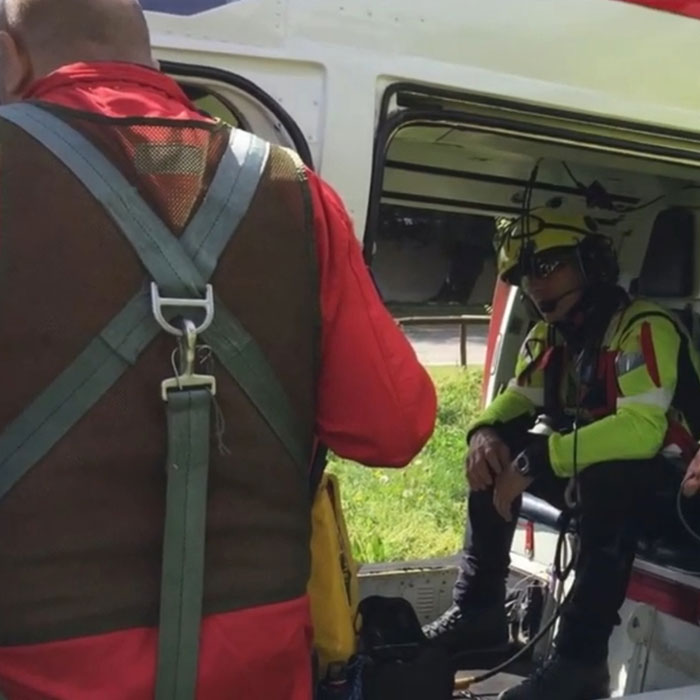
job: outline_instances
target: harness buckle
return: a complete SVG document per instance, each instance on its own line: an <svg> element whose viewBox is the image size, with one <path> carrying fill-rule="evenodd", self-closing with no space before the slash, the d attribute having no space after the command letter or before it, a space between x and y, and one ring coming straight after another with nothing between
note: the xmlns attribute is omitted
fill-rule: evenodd
<svg viewBox="0 0 700 700"><path fill-rule="evenodd" d="M212 395L216 395L216 380L213 375L205 374L197 374L195 370L198 341L198 336L211 325L214 315L213 289L211 285L207 285L205 299L185 299L161 297L157 285L152 282L151 287L152 309L157 322L164 330L178 338L179 370L175 370L175 376L164 380L161 384L161 394L164 401L168 402L168 392L172 390L181 391L193 388L207 387ZM182 328L178 328L167 321L163 314L162 309L168 307L200 308L205 310L205 318L198 326L190 319L183 319Z"/></svg>
<svg viewBox="0 0 700 700"><path fill-rule="evenodd" d="M205 313L204 320L194 330L196 334L202 334L211 324L214 317L214 307L213 288L211 284L206 285L204 299L161 297L156 282L151 282L151 298L153 315L160 326L169 333L178 337L182 337L185 331L169 323L163 315L163 308L196 308L203 309Z"/></svg>

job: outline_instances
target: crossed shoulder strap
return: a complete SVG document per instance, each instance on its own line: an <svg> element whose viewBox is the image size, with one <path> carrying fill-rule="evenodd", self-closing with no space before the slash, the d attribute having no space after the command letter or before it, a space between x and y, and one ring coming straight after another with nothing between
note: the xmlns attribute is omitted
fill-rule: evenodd
<svg viewBox="0 0 700 700"><path fill-rule="evenodd" d="M300 469L307 470L310 450L297 423L291 403L257 343L214 295L209 283L219 258L246 213L260 181L269 153L269 145L250 134L235 129L205 199L181 238L177 239L113 164L82 135L60 119L34 104L21 103L0 108L0 118L21 128L62 161L102 205L134 249L152 279L150 298L147 288L133 297L58 377L0 435L0 498L71 429L138 358L149 343L164 329L180 337L181 374L163 384L168 426L168 477L162 579L156 700L194 700L202 600L210 405L215 386L212 376L194 375L192 356L200 335L270 427ZM180 330L169 323L178 308L200 306L206 309L206 322L197 327L191 322Z"/></svg>

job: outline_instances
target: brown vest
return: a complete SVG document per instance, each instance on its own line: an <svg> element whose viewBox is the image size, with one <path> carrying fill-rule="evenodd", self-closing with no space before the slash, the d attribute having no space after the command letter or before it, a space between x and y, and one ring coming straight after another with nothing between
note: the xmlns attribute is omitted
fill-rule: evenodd
<svg viewBox="0 0 700 700"><path fill-rule="evenodd" d="M160 381L172 375L173 338L162 333L94 407L0 502L0 645L28 644L157 624L165 496L165 412L160 396ZM0 431L64 369L140 288L147 276L134 251L100 206L60 162L18 128L0 120ZM204 615L291 600L305 593L309 564L309 475L295 464L226 371L217 365L218 401L225 425L226 454L212 436L206 549ZM273 147L251 207L221 258L211 283L222 301L258 342L293 404L311 456L320 338L320 316L312 210L303 168L285 150ZM111 158L176 235L180 235L202 199L229 136L221 125L141 119L118 120L51 108L87 136Z"/></svg>

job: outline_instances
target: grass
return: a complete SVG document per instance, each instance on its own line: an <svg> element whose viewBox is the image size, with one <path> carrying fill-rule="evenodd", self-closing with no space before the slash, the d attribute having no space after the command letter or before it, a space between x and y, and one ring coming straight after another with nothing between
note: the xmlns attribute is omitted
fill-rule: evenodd
<svg viewBox="0 0 700 700"><path fill-rule="evenodd" d="M439 406L435 433L420 455L404 470L374 468L370 469L332 456L329 469L339 477L344 509L355 558L361 562L380 562L453 555L461 546L464 528L465 508L465 483L463 467L466 425L479 407L482 368L437 367L429 369L438 390Z"/></svg>

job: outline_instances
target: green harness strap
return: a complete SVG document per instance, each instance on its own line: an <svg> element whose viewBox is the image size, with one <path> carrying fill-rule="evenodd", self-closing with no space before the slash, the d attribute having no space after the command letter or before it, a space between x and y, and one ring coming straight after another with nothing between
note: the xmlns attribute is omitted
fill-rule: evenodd
<svg viewBox="0 0 700 700"><path fill-rule="evenodd" d="M194 699L196 695L197 666L202 608L205 529L209 454L210 416L212 393L208 388L195 388L187 390L170 392L167 404L168 433L167 502L163 564L161 578L161 603L156 696L157 700L176 699Z"/></svg>
<svg viewBox="0 0 700 700"><path fill-rule="evenodd" d="M59 119L32 104L18 103L0 109L0 117L15 123L43 144L63 162L101 203L123 232L162 291L180 297L201 298L206 289L206 283L234 227L227 227L222 216L210 235L199 236L198 215L180 240L176 239L117 169L85 138ZM285 392L258 345L237 320L223 305L219 303L213 323L203 334L204 339L266 421L301 470L307 470L310 447L301 437L296 416ZM49 437L30 434L26 422L39 429L48 421L62 429L46 451L85 413L86 394L90 394L93 404L102 394L91 389L91 382L73 383L76 407L71 411L64 392L53 391L51 385L35 402L45 412L36 418L33 404L20 416L21 426L10 425L0 437L0 498L21 475L37 461L36 451L42 448ZM96 340L106 342L121 358L131 364L159 330L156 323L151 324L152 338L144 338L147 329L129 325L137 314L136 306L140 305L145 324L149 324L148 298L140 294L140 301L135 297L129 320L113 328L111 323ZM252 141L250 152L241 166L232 191L230 207L237 210L236 226L248 208L267 157L267 145L247 134ZM17 473L13 481L4 479L3 455L14 458L13 451L21 447L33 452L31 458L16 456L10 471ZM104 366L94 359L82 359L80 367L95 373ZM6 435L13 439L7 446L2 443ZM39 400L47 397L51 399L48 407ZM65 430L62 424L70 420ZM28 415L32 420L22 421Z"/></svg>
<svg viewBox="0 0 700 700"><path fill-rule="evenodd" d="M0 117L21 127L58 157L102 204L125 235L158 285L151 292L152 311L145 293L138 294L62 374L0 435L0 497L71 428L135 360L162 328L184 336L167 322L179 307L198 306L206 310L205 322L197 329L191 322L186 345L180 344L181 374L165 383L169 432L168 479L156 699L161 700L188 700L194 698L201 613L210 407L214 378L193 375L193 360L198 332L251 400L297 463L306 468L308 449L301 437L289 402L259 347L222 304L214 317L211 288L206 284L223 249L248 208L267 160L267 146L244 132L236 132L204 202L182 238L177 240L113 165L81 135L59 119L32 104L22 103L0 109ZM179 298L160 297L160 289Z"/></svg>

